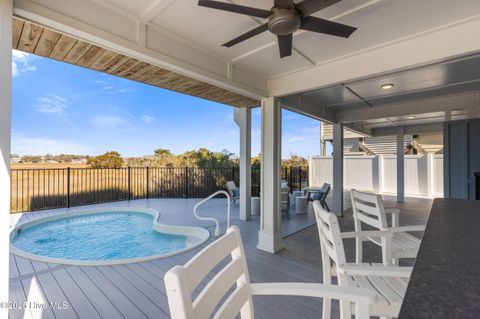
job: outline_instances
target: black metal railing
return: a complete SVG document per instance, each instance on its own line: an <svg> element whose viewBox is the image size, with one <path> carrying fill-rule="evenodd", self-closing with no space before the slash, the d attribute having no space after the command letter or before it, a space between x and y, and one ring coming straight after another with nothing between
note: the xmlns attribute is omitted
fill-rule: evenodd
<svg viewBox="0 0 480 319"><path fill-rule="evenodd" d="M215 167L207 168L185 167L130 167L111 169L81 168L12 169L11 174L11 212L21 212L84 205L98 203L147 198L205 198L214 192L225 188L226 182L233 180L238 186L239 182L239 169L237 165L232 167ZM300 189L308 185L308 167L283 167L282 172L282 179L286 180L292 190ZM252 167L252 196L258 196L260 189L260 167Z"/></svg>

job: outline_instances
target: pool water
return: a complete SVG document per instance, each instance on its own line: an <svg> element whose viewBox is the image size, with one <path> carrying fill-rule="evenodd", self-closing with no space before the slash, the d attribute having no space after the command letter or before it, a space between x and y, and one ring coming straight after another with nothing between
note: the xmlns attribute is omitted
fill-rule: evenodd
<svg viewBox="0 0 480 319"><path fill-rule="evenodd" d="M76 216L44 222L22 230L13 236L10 243L15 247L28 253L53 258L87 261L109 261L161 255L186 248L187 236L162 233L157 231L153 227L153 216L145 213L135 212L109 212Z"/></svg>

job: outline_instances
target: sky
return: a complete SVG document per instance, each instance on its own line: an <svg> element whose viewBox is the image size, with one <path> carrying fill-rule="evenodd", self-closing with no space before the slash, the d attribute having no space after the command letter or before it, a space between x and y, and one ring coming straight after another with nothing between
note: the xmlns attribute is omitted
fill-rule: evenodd
<svg viewBox="0 0 480 319"><path fill-rule="evenodd" d="M190 150L205 147L213 151L225 150L239 154L239 129L233 120L233 107L151 86L144 84L14 50L12 66L13 84L12 109L12 153L20 155L69 154L80 154L97 155L109 151L117 151L126 157L140 156L152 154L154 149L161 148L168 149L177 154ZM320 122L283 109L282 118L282 157L287 158L294 154L306 157L320 154ZM252 110L252 156L260 153L260 107Z"/></svg>

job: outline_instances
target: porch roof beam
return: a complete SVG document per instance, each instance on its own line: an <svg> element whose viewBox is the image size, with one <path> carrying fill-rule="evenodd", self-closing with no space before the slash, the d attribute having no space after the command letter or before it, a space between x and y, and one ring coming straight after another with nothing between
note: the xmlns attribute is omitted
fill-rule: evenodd
<svg viewBox="0 0 480 319"><path fill-rule="evenodd" d="M296 96L291 96L282 98L283 107L289 110L306 116L314 119L326 122L331 123L335 122L335 113L326 109L326 107L315 103L306 98L301 95Z"/></svg>
<svg viewBox="0 0 480 319"><path fill-rule="evenodd" d="M458 94L425 99L419 99L406 102L381 105L376 105L373 107L358 107L351 110L344 111L340 111L335 114L336 120L340 122L351 122L362 121L392 117L428 113L433 112L459 110L462 109L477 109L478 112L480 97L480 92L467 92L469 93Z"/></svg>
<svg viewBox="0 0 480 319"><path fill-rule="evenodd" d="M310 91L324 87L335 85L344 82L370 77L374 75L387 74L415 66L419 66L441 61L457 56L479 51L478 43L480 42L480 14L461 21L441 26L418 34L414 34L382 46L370 48L333 59L319 64L315 67L271 79L268 82L268 90L269 96L283 96Z"/></svg>
<svg viewBox="0 0 480 319"><path fill-rule="evenodd" d="M430 123L428 124L423 124L411 125L403 126L404 131L403 131L405 135L410 135L430 133L441 133L443 130L443 123ZM375 128L371 130L373 138L374 137L387 136L391 136L397 134L397 127L386 127L382 128Z"/></svg>

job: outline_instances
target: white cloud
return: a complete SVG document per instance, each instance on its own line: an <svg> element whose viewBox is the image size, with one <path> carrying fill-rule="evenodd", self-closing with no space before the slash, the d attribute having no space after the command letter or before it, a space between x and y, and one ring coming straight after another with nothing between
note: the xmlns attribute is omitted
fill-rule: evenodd
<svg viewBox="0 0 480 319"><path fill-rule="evenodd" d="M142 122L146 123L147 124L153 123L154 122L156 118L152 116L148 115L143 115L141 118Z"/></svg>
<svg viewBox="0 0 480 319"><path fill-rule="evenodd" d="M131 88L116 88L112 86L106 86L102 88L101 91L108 94L120 94L125 93L134 92L135 90Z"/></svg>
<svg viewBox="0 0 480 319"><path fill-rule="evenodd" d="M62 116L68 108L66 99L62 97L55 95L46 95L48 96L41 97L37 99L37 103L33 106L37 112L42 113L53 115Z"/></svg>
<svg viewBox="0 0 480 319"><path fill-rule="evenodd" d="M32 65L31 65L30 61L34 59L34 56L30 54L21 51L13 50L12 51L12 76L17 76L23 73L36 71L37 70L36 66Z"/></svg>
<svg viewBox="0 0 480 319"><path fill-rule="evenodd" d="M287 138L285 142L288 143L293 143L303 141L307 139L309 137L305 136L293 136L288 138Z"/></svg>
<svg viewBox="0 0 480 319"><path fill-rule="evenodd" d="M106 129L110 129L122 127L129 125L129 123L128 119L122 116L116 115L98 115L90 119L89 123L94 126L98 128Z"/></svg>
<svg viewBox="0 0 480 319"><path fill-rule="evenodd" d="M100 79L101 80L97 80L94 82L100 86L101 86L100 91L100 92L108 94L119 94L133 92L137 90L133 88L126 88L124 87L118 88L111 84L112 83L108 80L104 80Z"/></svg>
<svg viewBox="0 0 480 319"><path fill-rule="evenodd" d="M19 135L12 135L12 153L23 155L43 155L48 153L53 154L88 154L88 148L76 142L69 140L53 139L49 138L35 137L30 137Z"/></svg>

